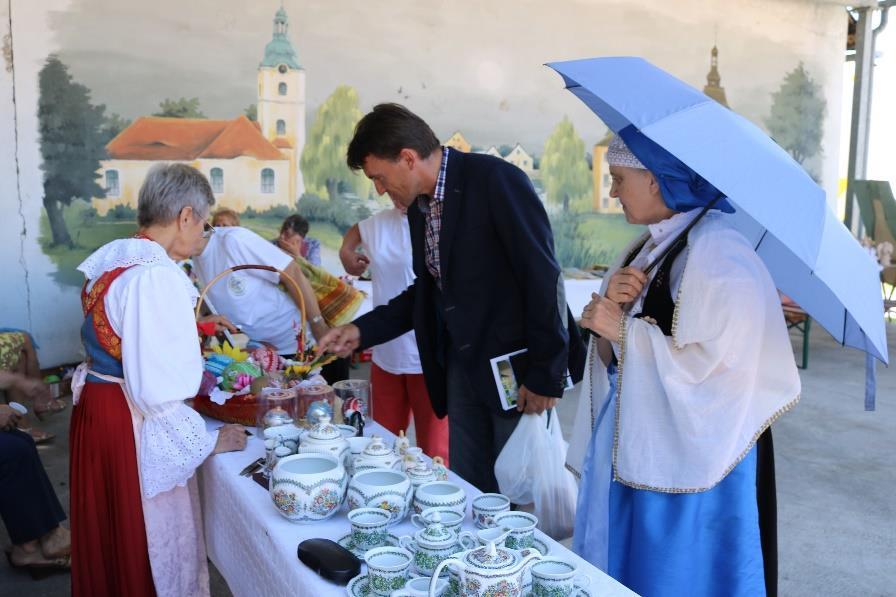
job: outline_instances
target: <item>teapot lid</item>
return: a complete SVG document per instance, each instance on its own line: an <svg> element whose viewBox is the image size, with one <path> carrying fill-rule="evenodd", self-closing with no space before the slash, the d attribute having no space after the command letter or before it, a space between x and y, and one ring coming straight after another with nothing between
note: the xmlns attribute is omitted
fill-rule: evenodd
<svg viewBox="0 0 896 597"><path fill-rule="evenodd" d="M320 416L318 424L313 427L308 433L308 436L313 439L323 441L330 441L344 438L336 426L330 423L331 418L327 415Z"/></svg>
<svg viewBox="0 0 896 597"><path fill-rule="evenodd" d="M443 526L441 522L441 516L439 512L435 512L429 520L427 526L416 533L417 543L432 544L454 543L457 538L454 532L449 528Z"/></svg>
<svg viewBox="0 0 896 597"><path fill-rule="evenodd" d="M384 443L381 437L373 435L369 443L362 452L362 455L376 457L391 456L392 452Z"/></svg>
<svg viewBox="0 0 896 597"><path fill-rule="evenodd" d="M483 546L475 549L467 553L463 559L465 563L475 568L491 570L498 570L512 567L519 561L521 556L516 552L507 549L502 547L496 547L495 541L490 541Z"/></svg>
<svg viewBox="0 0 896 597"><path fill-rule="evenodd" d="M413 466L408 469L407 472L408 475L414 477L427 477L433 475L434 471L423 461L418 459Z"/></svg>

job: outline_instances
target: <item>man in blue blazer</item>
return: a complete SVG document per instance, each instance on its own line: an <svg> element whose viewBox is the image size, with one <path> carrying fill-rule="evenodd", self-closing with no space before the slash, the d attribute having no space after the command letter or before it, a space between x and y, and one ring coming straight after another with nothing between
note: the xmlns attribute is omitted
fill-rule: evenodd
<svg viewBox="0 0 896 597"><path fill-rule="evenodd" d="M399 104L379 104L359 122L347 150L347 165L371 178L379 194L388 193L392 199L407 207L416 280L400 295L350 324L333 329L320 340L320 349L342 354L386 342L408 331L415 330L423 372L436 415L449 417L449 452L451 469L484 492L498 491L493 463L514 429L521 413L538 413L553 407L563 392L567 370L575 381L581 379L585 357L584 345L566 303L561 270L555 258L552 233L546 212L526 175L515 166L492 156L466 153L443 147L427 123ZM518 410L503 411L489 360L522 349L529 349L520 373Z"/></svg>

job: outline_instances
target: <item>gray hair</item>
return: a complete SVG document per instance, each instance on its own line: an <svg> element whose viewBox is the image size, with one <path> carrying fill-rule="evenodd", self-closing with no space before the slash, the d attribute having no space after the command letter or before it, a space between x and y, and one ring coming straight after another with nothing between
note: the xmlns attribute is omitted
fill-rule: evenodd
<svg viewBox="0 0 896 597"><path fill-rule="evenodd" d="M177 163L169 164L161 163L153 166L149 171L140 189L138 199L138 225L142 227L171 223L185 207L192 207L194 213L199 217L206 217L215 201L211 187L205 176L197 169L185 164Z"/></svg>

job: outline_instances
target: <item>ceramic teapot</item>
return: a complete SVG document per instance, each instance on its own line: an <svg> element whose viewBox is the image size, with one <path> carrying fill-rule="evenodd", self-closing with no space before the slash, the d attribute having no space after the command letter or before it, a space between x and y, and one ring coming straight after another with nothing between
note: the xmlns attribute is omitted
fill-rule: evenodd
<svg viewBox="0 0 896 597"><path fill-rule="evenodd" d="M377 436L372 436L370 442L359 455L354 458L353 467L355 472L377 468L381 468L392 469L397 468L401 461L401 457L397 455L385 445L382 438Z"/></svg>
<svg viewBox="0 0 896 597"><path fill-rule="evenodd" d="M425 575L431 575L440 562L461 551L471 549L477 546L478 542L473 534L467 531L457 534L451 529L442 525L440 513L436 512L430 519L426 527L416 532L413 537L403 535L399 540L399 545L414 554L414 565L418 573Z"/></svg>
<svg viewBox="0 0 896 597"><path fill-rule="evenodd" d="M524 573L533 561L541 559L541 555L533 551L524 554L518 551L498 546L492 541L483 546L457 555L440 562L433 572L429 596L436 597L439 576L448 565L454 567L459 581L459 594L466 596L483 597L487 595L502 595L506 597L522 597L524 582ZM504 540L502 535L498 540Z"/></svg>
<svg viewBox="0 0 896 597"><path fill-rule="evenodd" d="M350 451L348 442L338 428L330 423L330 416L322 416L316 425L302 437L298 453L318 453L331 454L337 457L343 465L346 465Z"/></svg>

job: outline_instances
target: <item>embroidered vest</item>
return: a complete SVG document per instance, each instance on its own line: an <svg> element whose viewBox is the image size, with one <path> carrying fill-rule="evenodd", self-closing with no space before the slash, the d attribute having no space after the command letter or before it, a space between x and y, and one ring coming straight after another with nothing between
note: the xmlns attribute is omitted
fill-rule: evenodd
<svg viewBox="0 0 896 597"><path fill-rule="evenodd" d="M122 267L103 273L95 282L88 293L86 281L83 287L81 297L85 317L81 330L82 339L90 368L98 373L123 378L123 370L121 360L121 339L114 331L108 319L105 308L104 299L111 285L128 267ZM89 374L87 381L99 383L108 383Z"/></svg>

